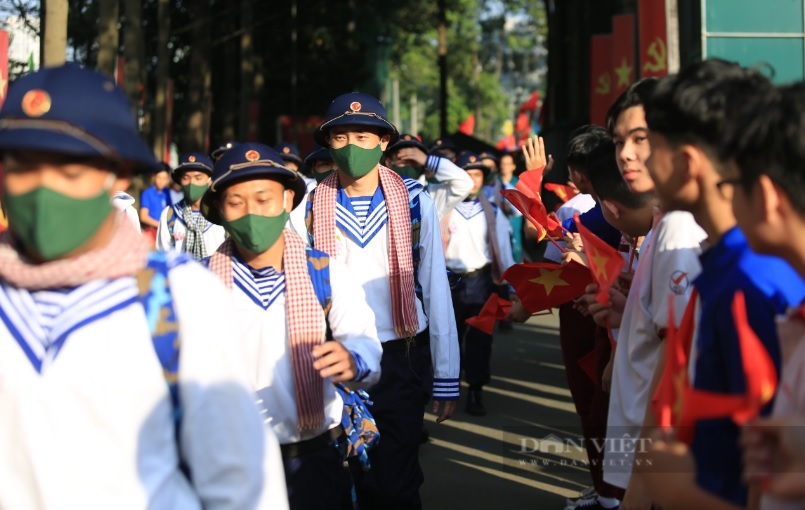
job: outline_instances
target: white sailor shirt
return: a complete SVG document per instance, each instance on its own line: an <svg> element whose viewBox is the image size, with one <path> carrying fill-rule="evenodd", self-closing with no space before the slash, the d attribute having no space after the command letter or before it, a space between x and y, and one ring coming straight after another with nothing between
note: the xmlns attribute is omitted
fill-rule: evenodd
<svg viewBox="0 0 805 510"><path fill-rule="evenodd" d="M452 272L459 274L469 273L478 270L491 263L491 247L486 216L478 199L463 201L456 206L448 221L449 239L445 255L447 268ZM495 222L497 241L500 253L500 269L502 273L514 265L509 230L509 222L502 210L495 205L491 204L495 212Z"/></svg>

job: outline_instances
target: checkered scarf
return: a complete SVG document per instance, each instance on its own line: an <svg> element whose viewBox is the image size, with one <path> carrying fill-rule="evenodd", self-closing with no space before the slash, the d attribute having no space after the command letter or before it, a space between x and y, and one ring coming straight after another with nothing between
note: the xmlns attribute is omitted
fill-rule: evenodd
<svg viewBox="0 0 805 510"><path fill-rule="evenodd" d="M380 184L384 194L388 215L389 234L388 253L390 286L393 323L396 334L401 338L409 338L415 336L419 327L415 301L415 292L414 271L411 244L411 227L409 193L401 177L391 170L381 165L379 169ZM335 246L336 224L335 214L338 185L338 174L334 173L317 186L313 200L313 237L316 248L334 257L336 253Z"/></svg>
<svg viewBox="0 0 805 510"><path fill-rule="evenodd" d="M201 260L207 257L206 244L203 237L203 231L208 227L208 222L202 214L197 214L197 222L194 218L192 209L186 202L182 210L182 218L186 226L187 230L185 241L186 245L185 251L192 255L197 260Z"/></svg>
<svg viewBox="0 0 805 510"><path fill-rule="evenodd" d="M116 225L112 237L105 247L73 257L36 264L24 259L19 252L9 231L0 234L0 278L14 286L32 291L65 287L76 287L97 279L114 279L134 275L145 266L149 251L148 245L122 213L118 212L115 219Z"/></svg>
<svg viewBox="0 0 805 510"><path fill-rule="evenodd" d="M324 423L324 400L322 379L313 366L315 359L312 354L313 347L322 343L326 336L326 325L323 309L316 295L307 266L307 257L305 243L298 235L286 228L283 233L285 245L283 257L283 267L286 283L286 321L289 338L289 348L293 371L298 423L301 431L320 429ZM233 289L233 279L232 258L233 242L231 238L222 244L211 258L209 266L211 271L218 275L228 289Z"/></svg>

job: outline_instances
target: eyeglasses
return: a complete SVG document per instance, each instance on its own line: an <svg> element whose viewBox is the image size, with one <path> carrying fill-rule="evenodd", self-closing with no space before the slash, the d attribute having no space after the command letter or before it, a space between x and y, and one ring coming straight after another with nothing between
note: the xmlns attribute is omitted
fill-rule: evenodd
<svg viewBox="0 0 805 510"><path fill-rule="evenodd" d="M720 181L716 183L716 185L720 192L724 192L724 186L734 186L742 182L740 178L728 178Z"/></svg>

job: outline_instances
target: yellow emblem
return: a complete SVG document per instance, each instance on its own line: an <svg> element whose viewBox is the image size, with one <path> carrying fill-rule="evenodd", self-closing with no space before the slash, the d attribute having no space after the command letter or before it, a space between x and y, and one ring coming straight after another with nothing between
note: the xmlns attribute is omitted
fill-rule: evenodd
<svg viewBox="0 0 805 510"><path fill-rule="evenodd" d="M602 74L598 77L597 84L595 89L595 93L601 95L609 95L611 91L611 78L608 72Z"/></svg>
<svg viewBox="0 0 805 510"><path fill-rule="evenodd" d="M30 117L40 117L50 110L52 103L49 94L43 90L35 89L26 93L23 98L21 104L22 109L25 114Z"/></svg>
<svg viewBox="0 0 805 510"><path fill-rule="evenodd" d="M626 57L622 57L621 64L619 67L615 68L615 72L618 78L617 83L618 88L624 87L628 87L631 82L632 76L632 67L628 63Z"/></svg>
<svg viewBox="0 0 805 510"><path fill-rule="evenodd" d="M546 291L546 295L550 295L553 289L558 286L569 286L569 283L561 278L562 269L554 270L553 271L545 268L539 268L540 276L529 281L533 283L543 285Z"/></svg>
<svg viewBox="0 0 805 510"><path fill-rule="evenodd" d="M667 69L667 50L665 42L658 36L649 46L646 51L646 54L649 58L643 66L643 71L649 73L656 73L664 71Z"/></svg>

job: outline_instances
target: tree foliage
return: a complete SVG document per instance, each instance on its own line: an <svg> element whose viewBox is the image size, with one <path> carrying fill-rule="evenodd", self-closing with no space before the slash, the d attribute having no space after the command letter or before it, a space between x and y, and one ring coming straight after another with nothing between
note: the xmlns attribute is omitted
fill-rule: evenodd
<svg viewBox="0 0 805 510"><path fill-rule="evenodd" d="M174 84L173 139L180 142L179 151L193 150L231 138L243 139L249 129L256 129L260 140L272 144L278 139L278 118L284 114L301 118L323 114L332 98L344 92L359 90L378 95L392 108L391 79L399 82L401 128L410 130L411 98L418 98L419 131L430 139L439 133L439 75L437 61L437 1L384 2L305 0L169 0L169 23L159 23L158 0L139 0L141 11L135 28L126 17L134 0L69 0L68 59L98 69L100 52L104 72L109 72L109 47L101 48L100 33L111 31L108 19L100 22L100 2L118 2L119 36L103 38L116 54L137 59L137 65L127 62L126 69L135 69L140 87L128 89L141 117L144 134L152 141L164 122L153 110L165 108L156 91L158 63L168 58L168 73ZM492 141L498 137L503 121L511 118L517 105L507 89L505 77L518 70L517 55L530 55L547 28L542 0L448 0L448 130L453 130L470 114L476 115L476 136ZM36 20L39 3L25 0L0 0L0 11ZM137 30L137 49L125 33ZM250 122L257 111L256 127ZM170 31L160 35L160 26Z"/></svg>

